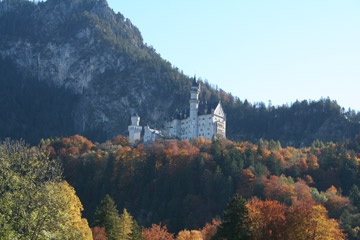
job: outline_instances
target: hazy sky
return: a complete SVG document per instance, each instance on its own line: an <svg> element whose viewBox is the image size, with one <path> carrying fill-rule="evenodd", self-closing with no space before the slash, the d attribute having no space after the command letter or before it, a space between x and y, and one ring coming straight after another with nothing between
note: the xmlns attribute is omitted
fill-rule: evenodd
<svg viewBox="0 0 360 240"><path fill-rule="evenodd" d="M360 0L230 0L183 0L179 1L169 0L127 0L109 0L109 6L131 20L139 29L146 43L153 46L160 55L190 76L196 75L244 100L245 98L252 102L266 102L271 100L273 105L279 105L305 99L317 100L322 97L334 99L343 107L360 110Z"/></svg>

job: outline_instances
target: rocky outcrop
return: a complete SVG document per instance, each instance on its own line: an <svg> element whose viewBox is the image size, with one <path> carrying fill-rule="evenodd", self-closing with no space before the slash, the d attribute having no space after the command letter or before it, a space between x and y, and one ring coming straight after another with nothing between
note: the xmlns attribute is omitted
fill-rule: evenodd
<svg viewBox="0 0 360 240"><path fill-rule="evenodd" d="M148 121L154 125L161 125L171 108L175 108L174 101L182 97L183 92L168 98L168 94L163 94L166 90L164 85L160 84L164 80L169 82L168 69L163 70L164 66L169 65L152 50L144 45L139 30L120 14L115 14L103 0L84 1L80 0L49 0L43 3L36 4L26 1L9 1L0 2L0 13L3 18L3 22L10 21L26 12L29 23L27 29L19 28L23 33L11 32L2 32L0 43L0 55L2 59L11 59L16 65L20 71L52 86L62 88L78 96L72 112L75 132L99 140L103 140L119 134L125 134L131 112L136 111L141 115L143 120ZM170 70L174 72L172 77L187 81L186 77L179 74L174 70ZM158 62L157 70L152 63L154 60Z"/></svg>

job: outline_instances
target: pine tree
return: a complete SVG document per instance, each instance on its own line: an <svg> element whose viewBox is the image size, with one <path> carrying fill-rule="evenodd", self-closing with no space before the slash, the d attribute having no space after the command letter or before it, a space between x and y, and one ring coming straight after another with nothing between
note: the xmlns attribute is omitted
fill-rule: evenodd
<svg viewBox="0 0 360 240"><path fill-rule="evenodd" d="M120 217L120 232L119 239L124 240L130 239L130 234L131 236L134 221L132 216L128 213L126 209L124 209L122 214Z"/></svg>
<svg viewBox="0 0 360 240"><path fill-rule="evenodd" d="M258 147L257 151L259 155L263 155L264 143L262 138L261 138L258 143Z"/></svg>
<svg viewBox="0 0 360 240"><path fill-rule="evenodd" d="M349 197L353 205L356 206L360 208L360 192L357 186L358 185L353 185L350 191Z"/></svg>
<svg viewBox="0 0 360 240"><path fill-rule="evenodd" d="M218 228L217 232L213 239L215 240L219 239L234 240L238 240L249 239L250 237L251 230L250 226L248 222L248 211L246 206L246 202L240 195L237 194L236 193L227 206L227 208L224 213L223 221Z"/></svg>
<svg viewBox="0 0 360 240"><path fill-rule="evenodd" d="M105 230L109 240L116 240L120 238L121 232L120 223L120 219L118 211L114 202L109 195L106 195L104 199L102 200L100 204L96 209L94 216L94 227L105 227Z"/></svg>
<svg viewBox="0 0 360 240"><path fill-rule="evenodd" d="M142 240L142 228L140 227L135 219L133 219L132 230L131 234L130 235L130 239L133 240Z"/></svg>

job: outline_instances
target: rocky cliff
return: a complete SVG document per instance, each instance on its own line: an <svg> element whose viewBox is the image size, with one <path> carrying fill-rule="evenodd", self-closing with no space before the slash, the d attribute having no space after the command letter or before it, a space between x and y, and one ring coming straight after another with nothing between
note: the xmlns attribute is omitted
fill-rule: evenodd
<svg viewBox="0 0 360 240"><path fill-rule="evenodd" d="M73 131L65 131L65 134L80 133L96 140L103 140L119 134L124 134L129 121L131 112L136 111L143 117L142 121L161 125L167 117L167 113L175 108L176 102L187 102L182 91L188 92L190 85L190 80L175 70L152 49L144 44L140 32L129 20L124 18L120 13L116 14L112 11L104 0L48 0L47 2L35 4L28 1L21 1L9 0L0 3L0 56L15 65L17 70L21 74L22 82L27 82L31 78L43 83L52 88L64 89L70 94L76 96L71 104L71 115L73 119L73 126L67 126ZM49 137L48 133L39 133L39 137ZM30 124L26 124L25 129L31 128ZM64 135L61 131L54 135ZM48 109L39 109L40 112Z"/></svg>

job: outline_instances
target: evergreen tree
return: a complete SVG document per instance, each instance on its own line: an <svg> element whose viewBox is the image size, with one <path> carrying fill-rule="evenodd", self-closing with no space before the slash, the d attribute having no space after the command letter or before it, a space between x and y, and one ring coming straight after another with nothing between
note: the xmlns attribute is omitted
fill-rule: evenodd
<svg viewBox="0 0 360 240"><path fill-rule="evenodd" d="M105 227L105 230L109 240L115 240L120 239L121 231L120 219L118 211L114 202L109 195L106 195L104 199L102 200L100 204L96 209L94 216L94 227Z"/></svg>
<svg viewBox="0 0 360 240"><path fill-rule="evenodd" d="M124 209L122 214L120 217L120 232L119 239L124 240L129 239L133 229L133 225L134 221L132 216L128 213L126 209Z"/></svg>
<svg viewBox="0 0 360 240"><path fill-rule="evenodd" d="M349 197L351 201L354 206L360 207L360 192L357 186L357 185L354 184L351 188L350 192Z"/></svg>
<svg viewBox="0 0 360 240"><path fill-rule="evenodd" d="M223 221L218 228L217 232L213 238L214 240L221 239L232 240L236 240L249 239L250 237L251 229L248 220L248 211L246 206L246 202L239 194L235 194L228 205L226 210L224 213Z"/></svg>
<svg viewBox="0 0 360 240"><path fill-rule="evenodd" d="M262 138L261 138L258 143L257 150L257 151L259 155L263 155L264 143Z"/></svg>
<svg viewBox="0 0 360 240"><path fill-rule="evenodd" d="M132 230L131 234L130 235L130 239L133 240L142 240L142 228L140 227L135 219L133 219Z"/></svg>

